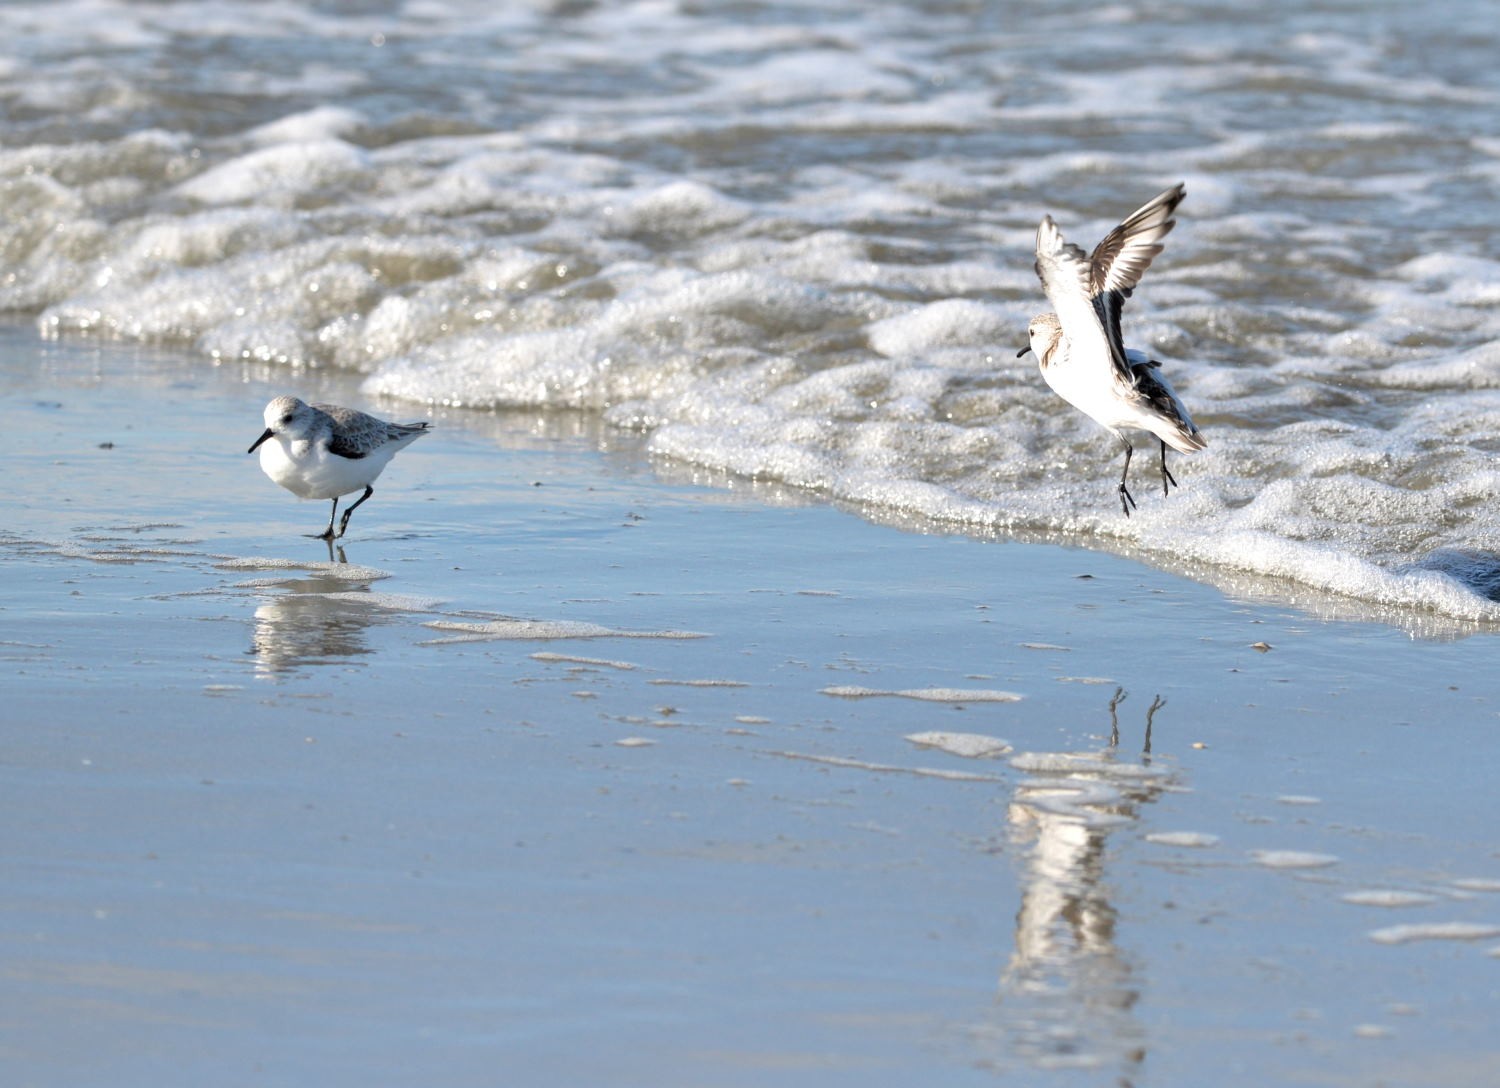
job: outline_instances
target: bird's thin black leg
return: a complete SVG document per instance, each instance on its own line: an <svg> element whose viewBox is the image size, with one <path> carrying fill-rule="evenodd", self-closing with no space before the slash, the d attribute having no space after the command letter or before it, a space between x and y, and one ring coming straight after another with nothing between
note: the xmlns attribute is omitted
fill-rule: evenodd
<svg viewBox="0 0 1500 1088"><path fill-rule="evenodd" d="M1147 712L1145 738L1143 750L1143 755L1148 762L1151 752L1153 721L1155 713L1160 709L1165 706L1167 701L1158 694L1154 698L1153 703Z"/></svg>
<svg viewBox="0 0 1500 1088"><path fill-rule="evenodd" d="M1109 745L1111 749L1117 748L1119 741L1119 732L1117 712L1118 705L1126 698L1128 693L1122 687L1118 687L1109 704L1108 709L1111 721L1111 732Z"/></svg>
<svg viewBox="0 0 1500 1088"><path fill-rule="evenodd" d="M1167 467L1166 458L1167 446L1165 442L1161 440L1161 469L1164 498L1169 492L1169 486L1179 486Z"/></svg>
<svg viewBox="0 0 1500 1088"><path fill-rule="evenodd" d="M373 494L373 488L367 485L363 495L345 510L340 525L338 537L342 538L347 528L348 521L355 509L356 509Z"/></svg>
<svg viewBox="0 0 1500 1088"><path fill-rule="evenodd" d="M1126 453L1121 479L1118 490L1124 514L1129 518L1132 507L1136 506L1136 502L1128 491L1126 483L1130 463L1133 453L1133 447L1129 440L1122 437Z"/></svg>
<svg viewBox="0 0 1500 1088"><path fill-rule="evenodd" d="M336 496L332 501L332 507L329 524L322 534L307 534L315 539L320 539L330 542L334 539L334 520L337 515L338 499Z"/></svg>

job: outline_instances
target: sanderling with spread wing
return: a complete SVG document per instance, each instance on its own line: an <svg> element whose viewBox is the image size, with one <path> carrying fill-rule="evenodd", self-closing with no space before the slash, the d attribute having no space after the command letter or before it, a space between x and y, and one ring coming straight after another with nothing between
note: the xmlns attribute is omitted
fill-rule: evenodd
<svg viewBox="0 0 1500 1088"><path fill-rule="evenodd" d="M302 499L332 499L333 505L327 530L313 536L330 542L335 539L334 524L340 497L363 488L365 493L344 511L337 535L342 539L353 511L373 494L372 484L395 454L429 430L431 424L425 421L406 424L391 423L349 408L326 404L309 405L292 396L278 396L269 402L264 412L265 430L246 452L253 453L259 448L261 468L273 480Z"/></svg>
<svg viewBox="0 0 1500 1088"><path fill-rule="evenodd" d="M1043 217L1036 236L1036 271L1055 312L1038 315L1029 323L1029 343L1016 357L1035 352L1044 379L1057 394L1120 438L1125 446L1125 462L1118 490L1126 517L1136 503L1126 484L1133 447L1121 428L1145 429L1161 442L1161 470L1164 495L1177 483L1165 464L1167 445L1185 454L1203 449L1207 444L1161 371L1160 363L1141 352L1124 346L1119 322L1123 304L1163 247L1161 241L1176 223L1171 216L1186 193L1181 182L1149 202L1108 233L1090 255L1064 239L1050 216Z"/></svg>

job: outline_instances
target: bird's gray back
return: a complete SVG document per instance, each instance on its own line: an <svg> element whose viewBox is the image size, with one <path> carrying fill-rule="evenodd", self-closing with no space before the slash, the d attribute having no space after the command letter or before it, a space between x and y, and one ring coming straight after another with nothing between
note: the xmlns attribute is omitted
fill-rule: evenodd
<svg viewBox="0 0 1500 1088"><path fill-rule="evenodd" d="M331 430L329 445L331 451L344 457L361 458L389 442L425 433L431 425L426 421L402 424L386 421L360 411L342 406L316 403L313 408L328 417Z"/></svg>

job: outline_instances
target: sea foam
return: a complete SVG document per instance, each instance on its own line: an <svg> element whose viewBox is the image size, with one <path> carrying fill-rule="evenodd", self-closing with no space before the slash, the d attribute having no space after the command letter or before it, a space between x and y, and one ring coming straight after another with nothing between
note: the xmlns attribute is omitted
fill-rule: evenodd
<svg viewBox="0 0 1500 1088"><path fill-rule="evenodd" d="M812 24L772 12L752 21L706 7L419 4L372 16L228 0L182 13L168 36L146 6L0 8L0 29L15 46L0 87L17 106L0 153L0 307L35 314L44 336L93 335L177 346L216 366L339 367L365 373L368 393L451 406L585 409L648 435L652 457L809 490L899 524L1085 541L1211 580L1251 579L1364 603L1387 616L1500 621L1500 530L1493 435L1500 431L1500 262L1477 246L1500 199L1495 140L1482 136L1494 103L1459 53L1451 79L1412 72L1338 25L1288 39L1201 9L1130 49L1145 24L1039 11L1025 54L945 13L832 0ZM1047 307L1032 269L1035 226L1045 212L1086 248L1150 194L1180 178L1188 185L1177 228L1124 314L1127 340L1160 359L1210 444L1201 454L1169 457L1181 487L1165 498L1149 441L1131 466L1138 511L1125 520L1114 497L1119 444L1051 394L1022 348L1028 318ZM266 66L264 41L300 43L295 65ZM1293 110L1276 87L1305 88ZM212 45L214 66L183 63Z"/></svg>

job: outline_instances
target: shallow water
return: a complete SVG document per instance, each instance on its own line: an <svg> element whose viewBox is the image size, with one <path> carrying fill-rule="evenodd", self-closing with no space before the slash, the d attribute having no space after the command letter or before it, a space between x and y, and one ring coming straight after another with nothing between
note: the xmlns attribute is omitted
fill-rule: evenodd
<svg viewBox="0 0 1500 1088"><path fill-rule="evenodd" d="M1221 578L1252 574L1354 598L1467 620L1500 618L1494 457L1500 425L1500 267L1489 241L1500 225L1500 32L1485 5L1195 4L728 4L457 3L132 5L77 0L0 7L10 57L1 68L0 305L33 314L43 334L115 337L187 347L208 366L235 359L360 372L366 392L437 405L581 408L646 436L654 457L834 496L872 515L982 532L1050 532ZM1175 470L1184 487L1164 501L1141 480L1139 516L1119 517L1110 484L1118 456L1112 440L1055 399L1016 350L1042 297L1030 267L1032 234L1044 211L1085 246L1159 189L1182 178L1189 192L1177 229L1127 312L1127 339L1163 359L1211 444Z"/></svg>
<svg viewBox="0 0 1500 1088"><path fill-rule="evenodd" d="M1086 549L894 530L780 488L658 478L639 437L576 414L436 410L436 432L394 461L337 552L298 535L322 528L323 503L297 503L244 454L281 369L261 364L203 369L191 355L34 340L14 329L0 339L0 398L12 460L0 553L0 789L6 802L0 1059L17 1084L117 1085L242 1080L284 1085L564 1083L873 1085L1362 1084L1489 1086L1496 1063L1491 996L1500 928L1491 745L1500 702L1491 638L1413 639L1398 624L1324 620ZM355 393L348 375L324 369L298 382L308 396L345 402Z"/></svg>

